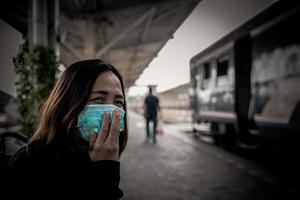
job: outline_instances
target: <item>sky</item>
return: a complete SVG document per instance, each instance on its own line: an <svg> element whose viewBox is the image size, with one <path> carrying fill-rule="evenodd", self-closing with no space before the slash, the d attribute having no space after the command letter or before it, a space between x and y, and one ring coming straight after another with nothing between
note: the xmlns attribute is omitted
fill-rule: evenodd
<svg viewBox="0 0 300 200"><path fill-rule="evenodd" d="M131 87L128 92L128 96L144 95L147 91L144 85L157 85L156 92L162 92L167 90L189 82L190 81L189 66L189 62L191 58L236 28L256 15L275 2L277 0L201 0L190 15L174 34L174 38L168 41L166 45L161 50L156 57L142 73L135 83L136 86ZM166 74L168 74L168 78L166 78Z"/></svg>

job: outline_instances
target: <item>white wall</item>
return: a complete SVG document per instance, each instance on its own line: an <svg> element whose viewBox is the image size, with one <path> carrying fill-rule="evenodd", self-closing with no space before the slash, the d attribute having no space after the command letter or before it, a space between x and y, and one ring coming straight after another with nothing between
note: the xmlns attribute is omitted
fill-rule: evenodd
<svg viewBox="0 0 300 200"><path fill-rule="evenodd" d="M19 46L22 42L22 35L1 19L0 20L0 90L13 96L16 96L16 90L15 83L17 79L16 80L16 75L14 71L14 67L12 59L14 57L17 55Z"/></svg>

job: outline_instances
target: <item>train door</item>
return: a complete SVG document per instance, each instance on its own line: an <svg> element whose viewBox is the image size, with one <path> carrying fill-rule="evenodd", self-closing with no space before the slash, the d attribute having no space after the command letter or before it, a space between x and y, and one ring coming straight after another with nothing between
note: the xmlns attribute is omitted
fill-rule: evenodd
<svg viewBox="0 0 300 200"><path fill-rule="evenodd" d="M236 144L236 132L234 129L235 118L234 111L234 77L233 60L232 43L228 43L222 52L217 52L220 53L216 56L215 63L215 67L216 71L215 78L215 85L212 96L216 100L212 102L215 105L211 108L216 112L216 119L212 120L211 127L211 133L213 137L215 144L224 148L229 148L227 149L235 148Z"/></svg>
<svg viewBox="0 0 300 200"><path fill-rule="evenodd" d="M251 97L251 67L252 63L251 44L251 35L245 35L236 40L234 46L234 54L235 76L235 102L236 122L239 142L243 144L248 144L252 143L252 139L247 131L250 127L250 121L248 117L250 101Z"/></svg>

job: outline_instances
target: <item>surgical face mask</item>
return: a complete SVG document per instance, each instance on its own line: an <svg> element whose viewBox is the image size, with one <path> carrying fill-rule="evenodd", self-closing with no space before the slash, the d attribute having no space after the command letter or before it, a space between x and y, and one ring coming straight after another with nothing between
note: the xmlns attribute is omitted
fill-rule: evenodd
<svg viewBox="0 0 300 200"><path fill-rule="evenodd" d="M94 132L98 134L102 124L103 117L105 112L108 112L110 117L110 122L112 119L112 114L115 109L118 109L120 112L120 132L124 130L124 123L125 125L124 118L125 112L123 109L116 106L112 104L93 104L91 105L86 105L82 112L79 114L77 127L79 130L80 136L87 141L89 140L89 136L90 132Z"/></svg>

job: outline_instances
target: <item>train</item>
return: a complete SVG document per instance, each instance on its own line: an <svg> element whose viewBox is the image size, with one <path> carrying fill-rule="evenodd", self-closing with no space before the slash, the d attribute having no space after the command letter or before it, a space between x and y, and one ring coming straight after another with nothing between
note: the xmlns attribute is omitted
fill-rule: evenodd
<svg viewBox="0 0 300 200"><path fill-rule="evenodd" d="M236 146L254 148L258 147L264 143L280 142L286 138L299 137L300 131L300 30L298 26L300 21L300 7L298 1L283 1L279 0L254 17L237 28L201 52L191 58L190 63L190 86L189 90L190 108L192 112L192 123L195 130L202 123L208 123L210 127L210 132L216 143L227 147Z"/></svg>

